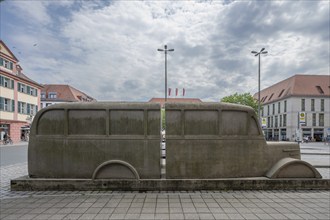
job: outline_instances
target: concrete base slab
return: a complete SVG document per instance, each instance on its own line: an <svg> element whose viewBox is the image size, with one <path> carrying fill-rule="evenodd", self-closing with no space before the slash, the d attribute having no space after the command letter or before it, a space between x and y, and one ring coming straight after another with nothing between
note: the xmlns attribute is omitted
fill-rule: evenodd
<svg viewBox="0 0 330 220"><path fill-rule="evenodd" d="M312 189L330 189L330 179L270 179L265 177L245 178L212 179L154 179L132 180L118 180L100 179L96 180L86 179L52 179L30 178L27 175L19 178L11 180L11 191L40 191L61 190L65 191L86 190L109 190L132 191L179 191L184 190L188 191L201 190L289 190Z"/></svg>

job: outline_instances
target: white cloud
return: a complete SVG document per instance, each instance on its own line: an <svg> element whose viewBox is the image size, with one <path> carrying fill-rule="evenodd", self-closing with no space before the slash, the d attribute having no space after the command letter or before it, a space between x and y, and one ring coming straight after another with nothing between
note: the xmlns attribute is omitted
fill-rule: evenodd
<svg viewBox="0 0 330 220"><path fill-rule="evenodd" d="M68 83L100 100L115 100L146 101L153 97L162 97L164 92L164 54L156 50L166 44L176 50L168 54L168 88L186 88L186 97L195 97L210 101L218 101L222 97L237 92L249 92L253 93L257 91L257 59L251 54L251 50L259 50L264 46L270 54L262 59L262 88L296 74L328 74L329 42L329 22L328 18L329 2L255 1L239 1L235 2L205 1L196 2L188 1L37 1L24 1L23 5L5 3L12 6L11 13L16 9L23 13L22 15L10 14L19 17L26 15L28 19L18 25L29 24L29 28L13 37L14 42L31 53L22 55L20 61L26 73L36 81L46 83ZM26 9L28 2L35 8L35 14ZM38 47L30 49L33 41L38 41ZM12 28L10 33L16 33Z"/></svg>

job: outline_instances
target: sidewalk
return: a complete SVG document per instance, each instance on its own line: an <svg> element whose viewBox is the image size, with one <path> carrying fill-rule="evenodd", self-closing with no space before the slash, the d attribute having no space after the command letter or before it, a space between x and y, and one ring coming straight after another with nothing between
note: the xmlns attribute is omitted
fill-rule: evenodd
<svg viewBox="0 0 330 220"><path fill-rule="evenodd" d="M30 197L1 200L1 219L326 219L330 219L329 208L329 192L315 191L300 191L296 192L272 191L233 191L231 192L149 192L144 193L132 192L91 192L81 193L74 195L35 195Z"/></svg>
<svg viewBox="0 0 330 220"><path fill-rule="evenodd" d="M23 141L17 142L12 144L8 144L4 145L2 141L0 141L0 147L16 146L28 145L27 144L29 143L25 141Z"/></svg>
<svg viewBox="0 0 330 220"><path fill-rule="evenodd" d="M128 192L112 191L37 191L13 192L9 190L9 180L27 174L27 164L23 163L1 167L0 219L111 219L326 219L330 219L330 191L311 190L297 191L202 191L158 192L138 192L132 191Z"/></svg>

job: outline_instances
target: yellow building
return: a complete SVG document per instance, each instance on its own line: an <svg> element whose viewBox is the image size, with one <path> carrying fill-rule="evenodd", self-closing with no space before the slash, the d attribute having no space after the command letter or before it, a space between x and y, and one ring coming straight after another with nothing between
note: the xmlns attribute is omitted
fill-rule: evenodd
<svg viewBox="0 0 330 220"><path fill-rule="evenodd" d="M0 139L2 140L5 133L9 135L14 142L19 142L23 138L27 136L30 124L34 116L40 107L40 91L42 87L41 85L35 82L22 73L22 68L18 63L19 61L4 43L1 39L0 41Z"/></svg>

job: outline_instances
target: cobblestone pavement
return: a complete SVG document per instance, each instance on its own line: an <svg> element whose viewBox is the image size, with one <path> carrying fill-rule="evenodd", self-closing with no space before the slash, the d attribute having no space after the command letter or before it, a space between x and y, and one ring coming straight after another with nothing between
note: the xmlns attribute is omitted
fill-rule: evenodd
<svg viewBox="0 0 330 220"><path fill-rule="evenodd" d="M326 219L330 219L330 191L324 190L280 191L193 191L172 192L168 191L164 192L129 192L107 191L61 191L11 192L9 186L9 179L19 177L27 174L27 163L19 164L1 167L1 185L0 200L1 204L0 215L0 219L105 219Z"/></svg>

